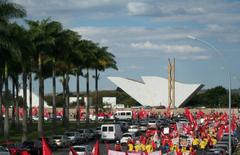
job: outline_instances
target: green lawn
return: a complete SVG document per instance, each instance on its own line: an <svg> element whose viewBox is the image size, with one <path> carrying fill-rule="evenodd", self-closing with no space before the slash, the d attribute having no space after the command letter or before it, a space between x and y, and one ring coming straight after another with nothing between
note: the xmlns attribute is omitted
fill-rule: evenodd
<svg viewBox="0 0 240 155"><path fill-rule="evenodd" d="M55 128L56 132L55 134L62 134L66 131L68 130L72 130L77 129L76 122L70 122L69 124L69 128L67 129L64 128L62 124L62 122L58 122ZM37 122L35 122L30 126L28 126L28 134L27 136L29 140L33 140L34 139L39 138L37 130L37 126L38 126ZM10 136L9 141L12 141L21 142L22 131L21 129L17 130L16 128L12 128L10 131ZM45 122L44 127L44 133L45 137L46 137L50 136L54 134L52 131L52 124L49 122ZM79 128L95 128L97 125L95 123L91 123L87 125L88 124L82 123L81 123ZM4 142L5 142L4 136L2 134L0 137L0 144Z"/></svg>

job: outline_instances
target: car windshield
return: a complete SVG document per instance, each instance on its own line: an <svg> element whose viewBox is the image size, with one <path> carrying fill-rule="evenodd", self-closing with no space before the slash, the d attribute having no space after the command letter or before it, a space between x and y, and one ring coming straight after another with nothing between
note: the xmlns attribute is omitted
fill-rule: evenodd
<svg viewBox="0 0 240 155"><path fill-rule="evenodd" d="M131 129L137 129L137 126L130 126Z"/></svg>
<svg viewBox="0 0 240 155"><path fill-rule="evenodd" d="M124 134L123 137L128 137L132 138L132 135L130 134Z"/></svg>
<svg viewBox="0 0 240 155"><path fill-rule="evenodd" d="M61 139L61 136L54 136L51 138L56 139Z"/></svg>
<svg viewBox="0 0 240 155"><path fill-rule="evenodd" d="M64 134L67 136L74 136L74 133L70 132Z"/></svg>
<svg viewBox="0 0 240 155"><path fill-rule="evenodd" d="M82 130L77 131L80 133L84 133L84 131Z"/></svg>
<svg viewBox="0 0 240 155"><path fill-rule="evenodd" d="M150 120L149 123L156 123L156 121L154 120Z"/></svg>
<svg viewBox="0 0 240 155"><path fill-rule="evenodd" d="M85 152L85 147L74 147L74 150L77 152Z"/></svg>

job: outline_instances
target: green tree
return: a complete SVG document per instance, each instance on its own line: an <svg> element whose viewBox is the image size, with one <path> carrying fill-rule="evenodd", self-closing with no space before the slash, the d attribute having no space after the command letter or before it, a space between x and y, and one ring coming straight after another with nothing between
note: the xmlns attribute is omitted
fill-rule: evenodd
<svg viewBox="0 0 240 155"><path fill-rule="evenodd" d="M10 2L7 0L0 0L0 63L0 89L1 89L0 96L0 132L1 134L3 128L2 123L3 125L2 112L2 88L4 77L3 78L4 71L4 67L7 74L8 73L7 64L6 60L7 61L9 57L15 55L17 50L15 46L15 43L14 38L11 37L11 34L8 27L10 23L9 24L10 19L25 17L26 13L22 6L19 5L15 3ZM8 134L9 134L7 130L9 130L8 127L8 115L5 119L6 126L5 127L5 137L8 138ZM8 79L8 75L5 75L5 80ZM5 68L4 66L5 64Z"/></svg>

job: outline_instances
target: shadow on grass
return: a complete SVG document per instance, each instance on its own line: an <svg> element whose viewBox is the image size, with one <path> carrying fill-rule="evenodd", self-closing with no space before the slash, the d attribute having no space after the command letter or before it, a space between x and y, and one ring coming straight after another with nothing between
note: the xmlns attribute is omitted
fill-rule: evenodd
<svg viewBox="0 0 240 155"><path fill-rule="evenodd" d="M51 136L55 134L62 134L66 131L78 129L77 128L76 122L69 122L69 126L68 128L64 128L64 127L62 124L62 122L57 122L56 126L54 127L55 129L55 133L53 133L53 127L51 123L52 122L45 122L44 125L44 130L43 130L45 137L47 137ZM28 132L27 136L28 140L33 140L39 138L40 138L38 134L38 124L37 122L33 122L31 126L28 123ZM22 134L22 128L20 125L19 129L13 128L11 128L10 132L10 136L9 141L16 142L21 142ZM84 128L95 128L97 125L94 123L87 124L83 123L80 123L79 129ZM0 144L4 143L5 141L4 137L2 134L0 137ZM97 124L100 125L102 124Z"/></svg>

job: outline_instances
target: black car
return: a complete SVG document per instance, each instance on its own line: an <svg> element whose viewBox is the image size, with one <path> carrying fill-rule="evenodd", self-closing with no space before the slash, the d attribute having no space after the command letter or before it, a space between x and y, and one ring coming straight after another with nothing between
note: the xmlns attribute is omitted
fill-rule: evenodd
<svg viewBox="0 0 240 155"><path fill-rule="evenodd" d="M21 144L20 149L26 151L31 154L38 155L40 155L41 154L42 148L38 147L38 144L34 144L36 143L33 141L25 141Z"/></svg>

